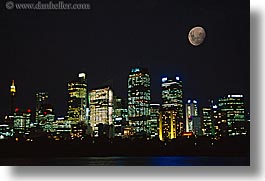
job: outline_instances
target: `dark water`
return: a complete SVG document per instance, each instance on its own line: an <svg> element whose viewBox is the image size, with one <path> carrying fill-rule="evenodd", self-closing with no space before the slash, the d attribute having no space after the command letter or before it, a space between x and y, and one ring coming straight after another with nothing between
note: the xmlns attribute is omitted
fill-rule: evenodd
<svg viewBox="0 0 265 181"><path fill-rule="evenodd" d="M63 165L68 166L66 165L77 166L247 166L250 164L249 157L206 157L184 156L158 156L156 157L84 157L62 158L0 158L0 165L37 165L53 165L58 166Z"/></svg>

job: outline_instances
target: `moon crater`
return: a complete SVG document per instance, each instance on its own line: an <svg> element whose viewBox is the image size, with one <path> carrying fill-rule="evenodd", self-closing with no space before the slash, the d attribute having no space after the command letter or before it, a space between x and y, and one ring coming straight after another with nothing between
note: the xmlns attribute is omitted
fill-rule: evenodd
<svg viewBox="0 0 265 181"><path fill-rule="evenodd" d="M196 46L198 46L203 43L204 40L206 36L206 34L205 30L201 27L196 27L192 28L189 32L188 37L189 42L193 45Z"/></svg>

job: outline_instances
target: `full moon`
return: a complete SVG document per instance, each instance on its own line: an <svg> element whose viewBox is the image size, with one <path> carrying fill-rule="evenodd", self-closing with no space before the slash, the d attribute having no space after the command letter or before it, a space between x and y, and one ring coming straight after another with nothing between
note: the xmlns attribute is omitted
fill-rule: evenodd
<svg viewBox="0 0 265 181"><path fill-rule="evenodd" d="M188 35L189 42L193 45L196 46L200 46L198 45L202 44L206 36L206 34L205 30L201 27L195 27L191 29Z"/></svg>

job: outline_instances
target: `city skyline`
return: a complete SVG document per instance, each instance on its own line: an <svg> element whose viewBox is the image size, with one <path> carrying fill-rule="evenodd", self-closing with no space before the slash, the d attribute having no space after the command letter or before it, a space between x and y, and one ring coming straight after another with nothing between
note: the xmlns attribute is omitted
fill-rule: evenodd
<svg viewBox="0 0 265 181"><path fill-rule="evenodd" d="M1 138L18 140L34 141L44 138L52 140L79 140L97 138L103 139L128 138L132 139L137 138L146 139L144 138L158 139L158 135L161 141L166 141L187 136L195 136L195 138L203 136L217 140L235 136L248 136L249 132L250 113L245 108L244 94L228 94L224 96L220 96L216 102L212 99L208 102L208 105L203 107L199 110L197 99L191 100L183 101L183 85L181 77L163 77L161 81L162 93L161 91L162 104L155 104L151 102L150 78L148 69L144 68L136 67L131 69L128 78L128 99L123 99L114 94L110 86L107 86L90 90L87 89L87 73L81 72L77 75L75 81L68 81L68 112L62 117L57 117L52 105L49 102L49 92L36 92L36 108L33 112L30 108L18 108L15 103L17 90L15 82L13 79L10 88L10 100L11 112L7 113L3 122L1 120Z"/></svg>
<svg viewBox="0 0 265 181"><path fill-rule="evenodd" d="M250 136L252 139L253 108L250 104L250 14L250 2L237 0L229 2L217 0L205 0L201 1L191 0L180 1L164 0L85 0L80 1L26 0L1 1L0 32L0 53L1 57L0 76L0 135L1 155L0 164L5 165L167 165L228 165L250 166Z"/></svg>
<svg viewBox="0 0 265 181"><path fill-rule="evenodd" d="M53 110L54 110L54 105L50 103L55 102L49 96L49 102L48 99L48 95L50 95L50 92L43 90L35 92L33 101L29 104L34 106L23 106L25 107L19 106L17 106L22 104L17 101L18 98L17 93L18 87L15 80L11 80L11 82L9 86L9 94L11 93L11 97L9 96L9 102L7 106L9 109L9 111L5 112L4 115L5 116L10 113L10 106L14 108L24 109L30 109L36 111L38 110L34 110L38 108L36 101L41 98L38 98L38 94L47 94L46 103L49 103L49 106L52 106ZM198 97L189 97L188 95L186 99L182 98L183 111L186 112L185 109L185 105L191 101L191 100L196 101L196 104L200 106L198 107L199 111L203 111L200 109L203 107L210 106L208 105L213 104L217 105L218 99L227 95L238 94L243 95L246 108L246 114L250 113L248 109L247 108L247 103L245 95L241 92L226 92L228 93L223 93L223 94L216 97L209 96L208 99L204 100L205 104L200 104L199 100L201 99ZM154 104L161 104L161 108L163 106L162 101L163 103L163 85L167 80L164 79L168 79L172 82L171 77L163 76L160 81L161 85L161 90L160 101L153 101L152 98L152 88L151 91L150 97L151 95L151 97L149 105ZM83 98L89 100L88 96L89 92L101 87L108 87L112 88L113 87L109 84L105 84L104 86L90 88L86 88L87 92L86 93L84 92L85 97ZM58 114L58 112L54 111L57 117L61 117L63 116L68 117L69 112L68 108L68 104L63 108L67 110L62 114ZM68 92L69 90L69 85L73 84L78 81L73 79L70 81L68 81ZM114 92L113 93L115 96L120 97L127 102L128 97L122 97ZM15 104L13 103L14 101L12 97L14 96L13 92L14 88L16 90L15 95ZM85 72L80 72L76 75L81 75L86 76ZM182 82L182 77L178 76L174 77ZM136 69L140 69L138 67L132 69L132 70ZM127 94L128 89L124 90ZM66 102L68 101L67 100L69 96L66 97ZM67 89L67 84L66 86L66 91ZM3 117L0 119L3 120Z"/></svg>
<svg viewBox="0 0 265 181"><path fill-rule="evenodd" d="M198 98L199 104L207 104L207 100L231 93L241 93L245 95L247 110L249 110L249 91L250 87L249 64L249 39L246 35L249 31L249 2L234 1L230 3L228 8L224 3L217 1L189 2L182 2L180 7L179 2L142 1L144 2L129 1L125 3L113 1L109 2L102 1L102 3L92 2L90 11L66 12L53 12L49 13L41 12L33 12L3 11L1 18L1 48L2 52L1 57L4 62L0 72L1 79L0 90L0 113L1 119L9 109L9 91L10 81L15 79L17 87L17 102L21 103L20 107L34 107L35 93L39 91L47 91L57 114L64 115L67 108L67 83L79 72L86 72L88 80L88 90L105 84L113 82L113 89L116 95L126 98L127 92L127 76L131 68L137 66L146 67L150 70L151 84L151 99L155 102L161 102L160 96L161 92L160 83L161 77L181 75L183 82L184 100ZM191 28L198 25L202 26L206 32L205 40L200 46L195 47L188 42L188 33ZM247 9L238 7L239 3ZM243 36L245 43L240 43Z"/></svg>

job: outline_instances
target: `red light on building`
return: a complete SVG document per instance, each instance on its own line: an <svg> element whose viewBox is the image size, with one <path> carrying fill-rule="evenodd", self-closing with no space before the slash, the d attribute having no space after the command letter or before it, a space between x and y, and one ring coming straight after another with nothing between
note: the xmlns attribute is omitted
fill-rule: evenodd
<svg viewBox="0 0 265 181"><path fill-rule="evenodd" d="M31 109L28 109L27 112L30 113L31 111Z"/></svg>
<svg viewBox="0 0 265 181"><path fill-rule="evenodd" d="M15 108L15 112L18 112L19 110L19 108Z"/></svg>
<svg viewBox="0 0 265 181"><path fill-rule="evenodd" d="M44 114L45 115L48 113L45 111Z"/></svg>

